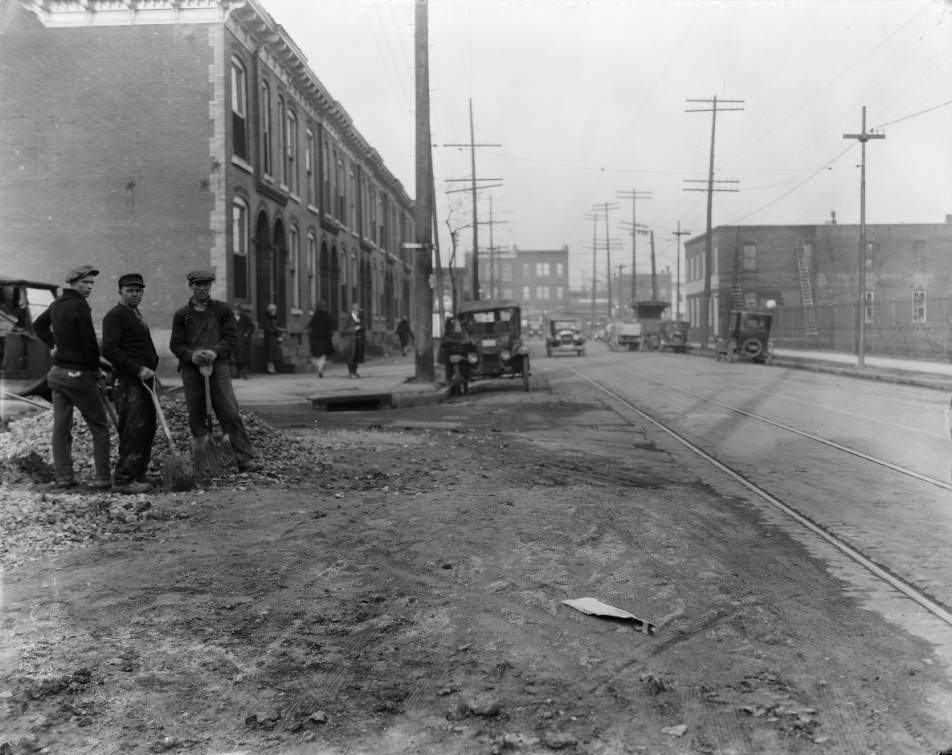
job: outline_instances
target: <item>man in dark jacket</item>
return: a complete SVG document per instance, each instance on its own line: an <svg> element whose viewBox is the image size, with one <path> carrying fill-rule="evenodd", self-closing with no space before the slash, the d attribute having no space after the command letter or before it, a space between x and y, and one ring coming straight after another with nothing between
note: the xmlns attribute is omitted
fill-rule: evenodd
<svg viewBox="0 0 952 755"><path fill-rule="evenodd" d="M99 271L91 265L81 265L68 272L65 281L67 286L62 293L34 323L35 334L51 349L53 364L47 376L53 399L52 455L56 487L67 489L77 485L73 472L72 443L73 408L80 410L92 437L96 478L88 486L99 491L112 487L110 476L110 440L107 416L100 384L100 352L87 299L90 295Z"/></svg>
<svg viewBox="0 0 952 755"><path fill-rule="evenodd" d="M169 349L178 358L192 436L198 440L210 432L205 424L206 410L204 379L199 370L200 366L211 365L213 370L209 379L212 406L223 430L229 437L240 471L249 472L258 470L248 435L240 415L238 405L231 382L229 358L236 344L237 334L235 319L228 304L211 298L210 290L215 277L213 273L201 269L188 274L187 279L192 295L187 304L174 313Z"/></svg>
<svg viewBox="0 0 952 755"><path fill-rule="evenodd" d="M118 415L119 448L114 480L116 492L131 493L147 492L151 487L146 478L157 422L153 401L142 381L154 381L154 371L158 365L158 356L147 324L139 310L145 287L143 277L137 273L121 275L118 281L120 302L107 313L103 320L102 354L112 365L115 375L114 398Z"/></svg>

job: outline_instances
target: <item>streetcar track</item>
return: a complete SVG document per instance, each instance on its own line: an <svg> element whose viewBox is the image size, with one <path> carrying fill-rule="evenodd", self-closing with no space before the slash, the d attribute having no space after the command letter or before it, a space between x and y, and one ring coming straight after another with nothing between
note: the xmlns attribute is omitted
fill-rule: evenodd
<svg viewBox="0 0 952 755"><path fill-rule="evenodd" d="M720 402L716 399L694 391L669 384L664 384L665 388L683 393L697 398L726 410L794 434L893 471L946 490L952 491L952 483L941 480L905 467L900 466L837 442L764 416ZM656 381L646 381L659 385Z"/></svg>
<svg viewBox="0 0 952 755"><path fill-rule="evenodd" d="M603 384L572 367L573 371L596 388L661 431L693 453L833 547L877 578L916 603L922 608L947 625L952 626L952 613L911 584L896 576L864 555L858 550L827 530L723 462L719 460L676 431L638 407ZM719 403L702 395L682 389L675 389L715 403L725 408L814 440L902 473L910 472L848 448L773 421ZM948 489L952 486L913 472L912 476Z"/></svg>

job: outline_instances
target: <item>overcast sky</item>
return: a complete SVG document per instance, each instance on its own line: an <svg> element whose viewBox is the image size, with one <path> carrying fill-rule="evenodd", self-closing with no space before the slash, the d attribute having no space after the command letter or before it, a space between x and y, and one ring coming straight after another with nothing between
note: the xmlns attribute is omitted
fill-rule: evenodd
<svg viewBox="0 0 952 755"><path fill-rule="evenodd" d="M948 0L803 0L799 2L726 0L430 0L429 9L431 124L443 261L450 250L446 219L456 227L471 224L470 194L444 192L469 185L448 180L470 178L470 151L441 145L470 142L469 103L472 99L476 142L502 145L476 149L476 176L502 179L503 186L480 192L479 221L488 221L492 202L494 245L539 250L568 246L573 284L591 279L593 220L585 218L599 202L618 203L609 214L608 235L624 244L612 253L612 263L631 263L631 235L620 223L632 219L632 202L619 192L650 192L651 198L637 200L637 221L654 230L660 265L674 268L675 228L704 232L707 196L684 187L703 187L708 172L712 114L685 110L711 106L688 99L743 100L725 105L744 109L717 114L715 178L740 191L714 194L713 225L824 223L834 210L840 223L859 223L860 145L842 135L861 131L861 108L867 105L867 127L887 136L867 143L867 223L943 222L952 211L952 2ZM413 3L405 0L261 0L307 56L311 68L413 197L414 155ZM649 271L648 240L638 237L638 272ZM472 230L461 230L459 253L472 247ZM489 225L480 225L480 248L489 245ZM598 222L598 245L605 245L605 223Z"/></svg>

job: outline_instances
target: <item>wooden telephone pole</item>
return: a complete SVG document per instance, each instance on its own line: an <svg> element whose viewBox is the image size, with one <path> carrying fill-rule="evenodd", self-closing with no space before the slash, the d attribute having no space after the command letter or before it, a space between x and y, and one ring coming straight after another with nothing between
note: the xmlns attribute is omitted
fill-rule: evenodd
<svg viewBox="0 0 952 755"><path fill-rule="evenodd" d="M632 272L630 302L633 306L637 301L636 274L637 270L636 266L637 258L636 248L637 230L639 226L636 220L636 207L638 199L651 199L653 196L651 191L639 191L634 188L630 191L619 191L616 195L620 198L631 199L632 203L632 218L631 223L632 245L632 257L631 268Z"/></svg>
<svg viewBox="0 0 952 755"><path fill-rule="evenodd" d="M680 237L686 235L690 235L691 231L681 229L680 220L678 220L676 231L671 234L676 236L676 297L675 320L680 320L680 278L681 274L680 269Z"/></svg>
<svg viewBox="0 0 952 755"><path fill-rule="evenodd" d="M477 190L481 188L491 188L487 186L477 186L477 182L482 180L501 181L501 178L483 179L478 179L476 175L475 147L501 147L501 144L478 144L475 141L472 101L470 97L469 105L470 141L466 143L451 143L442 145L446 147L466 147L470 149L471 172L470 183L471 181L473 250L472 291L473 300L480 300L479 263L478 228L479 224L478 218Z"/></svg>
<svg viewBox="0 0 952 755"><path fill-rule="evenodd" d="M860 215L859 260L858 336L857 343L857 366L861 368L865 366L865 335L866 305L866 254L865 217L866 171L866 142L872 139L884 139L885 135L866 131L866 106L862 106L861 132L857 134L853 133L844 134L843 138L857 139L861 145Z"/></svg>
<svg viewBox="0 0 952 755"><path fill-rule="evenodd" d="M744 100L719 100L716 95L711 99L687 99L688 102L711 104L711 107L689 109L685 112L712 112L709 169L707 183L707 212L704 269L704 289L701 316L701 347L706 347L709 341L710 329L711 276L713 271L712 248L712 196L715 191L738 191L738 189L724 188L714 189L714 183L740 183L736 181L715 181L713 177L714 171L714 153L717 112L743 110L743 107L718 107L718 103L743 104ZM699 191L703 189L689 189L687 191Z"/></svg>
<svg viewBox="0 0 952 755"><path fill-rule="evenodd" d="M416 196L415 216L414 277L416 294L414 331L417 336L415 352L415 381L420 382L433 382L435 378L432 331L433 292L431 284L432 266L433 214L433 185L429 101L428 50L428 8L426 0L417 0L415 4L415 100L416 110L415 133L416 168L415 176Z"/></svg>

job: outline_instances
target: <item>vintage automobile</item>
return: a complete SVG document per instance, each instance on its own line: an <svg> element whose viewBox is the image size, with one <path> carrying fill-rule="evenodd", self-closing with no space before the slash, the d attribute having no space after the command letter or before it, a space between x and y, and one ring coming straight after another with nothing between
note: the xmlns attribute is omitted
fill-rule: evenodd
<svg viewBox="0 0 952 755"><path fill-rule="evenodd" d="M730 312L726 336L717 340L715 357L719 362L722 357L729 362L744 359L759 363L769 363L772 359L771 344L769 340L772 317L771 311L755 310L734 310Z"/></svg>
<svg viewBox="0 0 952 755"><path fill-rule="evenodd" d="M527 337L531 339L535 338L539 339L543 339L543 325L539 322L529 322L527 328Z"/></svg>
<svg viewBox="0 0 952 755"><path fill-rule="evenodd" d="M611 322L606 327L606 342L611 351L639 351L642 344L642 325L636 321L619 320Z"/></svg>
<svg viewBox="0 0 952 755"><path fill-rule="evenodd" d="M476 348L478 360L469 373L470 382L490 378L521 378L525 392L529 390L530 363L528 349L523 340L521 331L520 304L512 300L482 300L465 302L460 305L457 315L464 330Z"/></svg>
<svg viewBox="0 0 952 755"><path fill-rule="evenodd" d="M36 336L33 329L33 321L54 301L59 288L56 284L0 275L0 373L7 380L39 379L46 375L51 365L49 350Z"/></svg>
<svg viewBox="0 0 952 755"><path fill-rule="evenodd" d="M550 357L556 354L574 354L581 356L585 354L585 344L586 340L582 334L583 320L570 315L551 314L543 316L546 344L546 355Z"/></svg>
<svg viewBox="0 0 952 755"><path fill-rule="evenodd" d="M659 327L660 345L661 350L683 353L689 350L688 336L690 324L687 320L667 320L661 322Z"/></svg>

